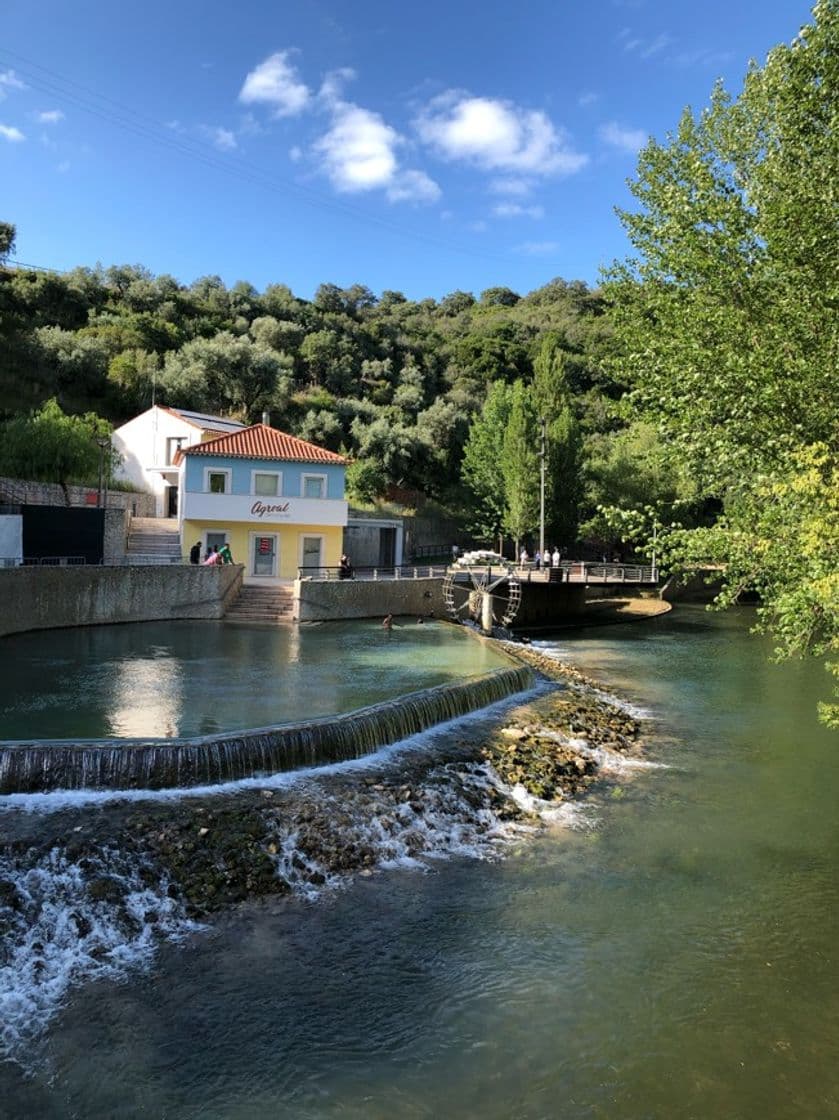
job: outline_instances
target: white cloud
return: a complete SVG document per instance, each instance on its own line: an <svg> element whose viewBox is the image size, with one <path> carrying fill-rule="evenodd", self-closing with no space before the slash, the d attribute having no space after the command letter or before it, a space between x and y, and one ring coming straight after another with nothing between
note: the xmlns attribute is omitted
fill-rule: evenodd
<svg viewBox="0 0 839 1120"><path fill-rule="evenodd" d="M0 100L2 100L7 96L6 91L10 89L21 90L28 88L24 82L16 75L14 70L10 69L5 71L0 71Z"/></svg>
<svg viewBox="0 0 839 1120"><path fill-rule="evenodd" d="M687 51L676 54L672 60L679 67L690 67L695 65L720 67L731 62L734 57L733 51L718 51L707 48L700 48L691 51Z"/></svg>
<svg viewBox="0 0 839 1120"><path fill-rule="evenodd" d="M299 146L295 145L289 150L289 157L292 162L299 162L303 156L303 151Z"/></svg>
<svg viewBox="0 0 839 1120"><path fill-rule="evenodd" d="M20 142L25 140L25 135L17 128L13 126L7 126L0 123L0 136L1 136L10 142Z"/></svg>
<svg viewBox="0 0 839 1120"><path fill-rule="evenodd" d="M515 247L515 251L527 255L547 255L554 254L560 249L560 244L555 241L541 241L539 242L529 241L520 244Z"/></svg>
<svg viewBox="0 0 839 1120"><path fill-rule="evenodd" d="M313 145L313 151L322 161L322 168L337 191L350 194L382 188L390 202L435 202L440 196L440 187L423 171L400 168L397 151L406 142L378 113L339 99L340 80L347 78L351 72L341 71L327 77L321 90L321 96L329 107L332 119L330 129Z"/></svg>
<svg viewBox="0 0 839 1120"><path fill-rule="evenodd" d="M508 195L520 197L528 195L532 188L532 182L528 179L513 177L506 177L493 180L489 185L489 189L491 193Z"/></svg>
<svg viewBox="0 0 839 1120"><path fill-rule="evenodd" d="M237 143L235 134L231 131L222 127L211 129L211 135L212 141L215 147L222 151L230 151L237 148Z"/></svg>
<svg viewBox="0 0 839 1120"><path fill-rule="evenodd" d="M387 187L393 179L397 169L395 149L400 142L397 132L385 123L380 115L350 103L339 103L334 107L332 124L329 130L314 146L315 151L323 157L326 172L336 189L343 192L355 192Z"/></svg>
<svg viewBox="0 0 839 1120"><path fill-rule="evenodd" d="M613 121L600 126L599 135L602 141L623 151L635 154L646 144L648 137L644 130L623 128Z"/></svg>
<svg viewBox="0 0 839 1120"><path fill-rule="evenodd" d="M264 103L272 106L274 117L295 116L308 107L311 99L311 94L308 88L298 77L295 67L288 60L290 51L280 51L271 55L247 74L238 98L245 104Z"/></svg>
<svg viewBox="0 0 839 1120"><path fill-rule="evenodd" d="M51 110L39 112L36 117L39 123L46 124L57 124L66 117L62 110L54 109L56 110Z"/></svg>
<svg viewBox="0 0 839 1120"><path fill-rule="evenodd" d="M329 106L334 106L340 103L345 85L355 79L357 73L349 67L345 67L329 72L323 80L318 96Z"/></svg>
<svg viewBox="0 0 839 1120"><path fill-rule="evenodd" d="M437 201L441 195L441 191L437 183L422 171L416 170L406 170L397 173L387 189L387 197L392 202L406 201L428 203Z"/></svg>
<svg viewBox="0 0 839 1120"><path fill-rule="evenodd" d="M264 130L253 114L249 112L243 115L240 119L238 131L240 135L261 135Z"/></svg>
<svg viewBox="0 0 839 1120"><path fill-rule="evenodd" d="M544 208L538 205L530 206L523 206L517 203L504 203L496 205L493 209L493 214L497 217L506 218L523 217L527 217L537 220L544 217Z"/></svg>
<svg viewBox="0 0 839 1120"><path fill-rule="evenodd" d="M659 33L652 41L636 35L628 28L623 28L617 38L622 44L624 51L628 53L637 51L640 58L646 60L661 52L673 42L671 36L665 33Z"/></svg>
<svg viewBox="0 0 839 1120"><path fill-rule="evenodd" d="M64 160L57 165L57 170L63 174L68 172L71 168L71 164L69 160Z"/></svg>
<svg viewBox="0 0 839 1120"><path fill-rule="evenodd" d="M542 175L574 173L587 163L588 157L569 148L564 133L555 127L544 112L524 109L508 101L477 97L453 90L434 99L414 123L422 140L434 148L446 159L467 161L485 169Z"/></svg>
<svg viewBox="0 0 839 1120"><path fill-rule="evenodd" d="M581 94L578 99L578 106L585 108L595 103L599 100L599 94L590 91L588 91Z"/></svg>
<svg viewBox="0 0 839 1120"><path fill-rule="evenodd" d="M672 41L669 35L662 33L657 36L654 40L645 47L641 53L641 57L645 59L649 58L666 48Z"/></svg>
<svg viewBox="0 0 839 1120"><path fill-rule="evenodd" d="M199 125L196 130L220 151L234 151L238 146L235 132L220 126L215 126Z"/></svg>

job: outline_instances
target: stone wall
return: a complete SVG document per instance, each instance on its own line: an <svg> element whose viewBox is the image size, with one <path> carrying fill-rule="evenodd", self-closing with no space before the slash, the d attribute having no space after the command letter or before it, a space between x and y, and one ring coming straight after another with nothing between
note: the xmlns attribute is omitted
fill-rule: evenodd
<svg viewBox="0 0 839 1120"><path fill-rule="evenodd" d="M28 504L65 506L96 506L98 501L98 488L69 485L66 490L60 485L0 477L0 498L18 505ZM155 496L145 492L113 490L107 489L107 509L127 510L132 516L155 517Z"/></svg>
<svg viewBox="0 0 839 1120"><path fill-rule="evenodd" d="M243 570L242 565L220 566L155 566L123 567L23 567L0 570L0 636L23 631L74 626L177 618L216 619L223 617L226 607L239 593Z"/></svg>
<svg viewBox="0 0 839 1120"><path fill-rule="evenodd" d="M432 610L438 618L446 615L441 578L370 581L366 580L321 581L295 580L295 604L294 617L300 621L312 621L375 617L383 617L388 614L399 615L427 616Z"/></svg>

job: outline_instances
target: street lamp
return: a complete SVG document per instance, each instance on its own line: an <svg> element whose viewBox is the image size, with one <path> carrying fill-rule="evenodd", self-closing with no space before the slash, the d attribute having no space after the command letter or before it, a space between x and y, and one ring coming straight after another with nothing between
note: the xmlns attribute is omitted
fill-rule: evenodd
<svg viewBox="0 0 839 1120"><path fill-rule="evenodd" d="M545 485L546 481L545 477L546 471L546 421L544 417L540 417L540 434L541 438L540 459L540 540L539 549L540 555L544 562L545 548Z"/></svg>
<svg viewBox="0 0 839 1120"><path fill-rule="evenodd" d="M111 442L110 436L102 435L96 437L96 442L100 449L99 466L98 507L105 509L107 506L107 476L105 473L105 460L106 450L110 452ZM108 475L110 468L110 457L108 463ZM103 499L103 479L104 481L104 502Z"/></svg>

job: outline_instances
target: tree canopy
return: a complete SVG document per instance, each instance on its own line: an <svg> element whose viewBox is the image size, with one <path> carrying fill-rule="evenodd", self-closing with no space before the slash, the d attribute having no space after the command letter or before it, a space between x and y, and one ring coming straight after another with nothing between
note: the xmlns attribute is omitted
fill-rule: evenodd
<svg viewBox="0 0 839 1120"><path fill-rule="evenodd" d="M655 423L671 454L692 479L699 497L721 501L724 514L713 529L675 534L670 554L690 560L714 559L726 566L726 602L746 585L761 591L763 618L788 654L833 648L839 644L839 530L832 501L821 490L836 486L835 464L839 450L839 220L839 0L819 0L811 23L791 43L772 50L763 66L752 66L736 99L718 85L707 109L697 116L685 111L674 134L643 149L631 188L640 209L620 214L637 256L612 268L603 291L614 312L616 376L630 385L636 409Z"/></svg>

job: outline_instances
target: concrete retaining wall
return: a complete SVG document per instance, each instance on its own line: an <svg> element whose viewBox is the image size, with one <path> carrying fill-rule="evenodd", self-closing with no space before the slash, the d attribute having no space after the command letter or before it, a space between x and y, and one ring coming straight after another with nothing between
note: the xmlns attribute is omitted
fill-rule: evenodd
<svg viewBox="0 0 839 1120"><path fill-rule="evenodd" d="M295 581L295 618L301 622L352 618L383 617L387 614L425 616L432 612L439 617L448 617L443 596L443 580L439 578L376 581L358 580L334 581ZM585 605L585 585L551 584L522 584L522 601L512 629L545 626L558 622L565 622L583 612Z"/></svg>
<svg viewBox="0 0 839 1120"><path fill-rule="evenodd" d="M422 579L375 581L359 580L325 581L295 580L295 604L294 617L301 622L356 618L383 617L388 614L426 616L433 611L436 616L442 617L446 614L441 579L426 578Z"/></svg>
<svg viewBox="0 0 839 1120"><path fill-rule="evenodd" d="M584 584L548 583L532 583L524 582L522 586L522 597L518 612L512 624L514 630L549 626L555 623L562 623L581 615L585 609L586 589Z"/></svg>
<svg viewBox="0 0 839 1120"><path fill-rule="evenodd" d="M183 566L87 567L24 567L0 570L0 636L30 630L171 618L216 619L223 617L226 607L239 593L243 570L242 565L199 567Z"/></svg>

